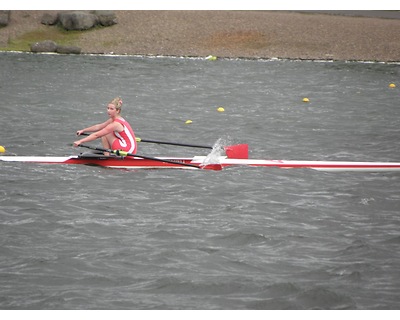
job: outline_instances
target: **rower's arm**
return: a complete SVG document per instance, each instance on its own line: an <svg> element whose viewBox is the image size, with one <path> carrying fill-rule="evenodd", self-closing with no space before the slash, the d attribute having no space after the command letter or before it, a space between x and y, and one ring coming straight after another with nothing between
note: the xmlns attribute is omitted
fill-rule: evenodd
<svg viewBox="0 0 400 320"><path fill-rule="evenodd" d="M85 142L89 142L95 140L108 134L116 130L117 129L117 125L121 125L119 123L111 122L103 127L101 130L96 131L82 139L74 142L74 144L73 144L75 147ZM95 127L98 125L96 125L93 126L85 129L89 130L88 131L99 128L100 127ZM84 131L79 132L78 130L78 135L82 134ZM99 125L100 126L101 126L105 123Z"/></svg>
<svg viewBox="0 0 400 320"><path fill-rule="evenodd" d="M103 129L112 122L111 118L103 123L98 124L85 128L81 130L81 134L85 132L95 132L99 131Z"/></svg>
<svg viewBox="0 0 400 320"><path fill-rule="evenodd" d="M121 124L114 122L112 122L96 132L93 133L88 137L93 136L93 138L92 140L102 137L114 131L121 131L119 127Z"/></svg>

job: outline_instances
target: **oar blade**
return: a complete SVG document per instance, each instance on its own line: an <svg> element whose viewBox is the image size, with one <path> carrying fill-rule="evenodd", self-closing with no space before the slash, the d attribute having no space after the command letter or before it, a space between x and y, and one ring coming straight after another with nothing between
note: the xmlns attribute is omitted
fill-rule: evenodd
<svg viewBox="0 0 400 320"><path fill-rule="evenodd" d="M236 144L238 145L225 146L224 149L226 154L228 158L237 159L248 159L248 144Z"/></svg>

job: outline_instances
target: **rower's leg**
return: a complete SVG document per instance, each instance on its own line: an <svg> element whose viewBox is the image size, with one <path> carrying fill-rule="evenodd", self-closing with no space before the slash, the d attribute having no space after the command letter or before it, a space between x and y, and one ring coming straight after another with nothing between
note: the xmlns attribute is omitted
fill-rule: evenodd
<svg viewBox="0 0 400 320"><path fill-rule="evenodd" d="M111 148L111 144L107 138L107 136L103 136L101 139L103 147L107 149L110 149Z"/></svg>
<svg viewBox="0 0 400 320"><path fill-rule="evenodd" d="M107 135L106 135L101 138L103 147L107 149L111 149L112 148L112 144L115 139L116 139L114 135L112 133ZM108 156L110 154L107 152L103 153Z"/></svg>

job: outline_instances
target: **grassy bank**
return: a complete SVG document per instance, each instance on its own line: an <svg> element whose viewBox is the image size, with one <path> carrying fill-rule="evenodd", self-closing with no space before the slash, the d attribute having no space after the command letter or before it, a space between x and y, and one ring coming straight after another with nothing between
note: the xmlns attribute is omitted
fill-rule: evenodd
<svg viewBox="0 0 400 320"><path fill-rule="evenodd" d="M6 46L1 46L0 49L2 51L30 51L30 47L33 43L42 41L47 40L51 40L55 42L59 45L70 46L77 45L81 36L85 32L92 32L90 31L68 31L58 26L46 26L42 25L35 29L21 34L15 37L10 37Z"/></svg>

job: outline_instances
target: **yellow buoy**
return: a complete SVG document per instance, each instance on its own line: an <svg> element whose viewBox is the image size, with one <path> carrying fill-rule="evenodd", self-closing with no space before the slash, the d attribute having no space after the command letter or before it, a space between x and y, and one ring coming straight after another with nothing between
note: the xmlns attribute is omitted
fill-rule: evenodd
<svg viewBox="0 0 400 320"><path fill-rule="evenodd" d="M303 100L301 101L305 102L309 102L309 99L307 98L303 98Z"/></svg>
<svg viewBox="0 0 400 320"><path fill-rule="evenodd" d="M389 85L390 88L394 88L397 86L393 83L392 83L390 84Z"/></svg>
<svg viewBox="0 0 400 320"><path fill-rule="evenodd" d="M188 120L184 123L187 124L191 124L192 122L192 120Z"/></svg>
<svg viewBox="0 0 400 320"><path fill-rule="evenodd" d="M0 153L4 153L6 151L4 147L2 146L0 146Z"/></svg>
<svg viewBox="0 0 400 320"><path fill-rule="evenodd" d="M210 55L205 58L205 59L210 61L214 61L217 60L217 57L212 55Z"/></svg>
<svg viewBox="0 0 400 320"><path fill-rule="evenodd" d="M226 110L222 107L218 107L217 111L219 112L223 112Z"/></svg>

